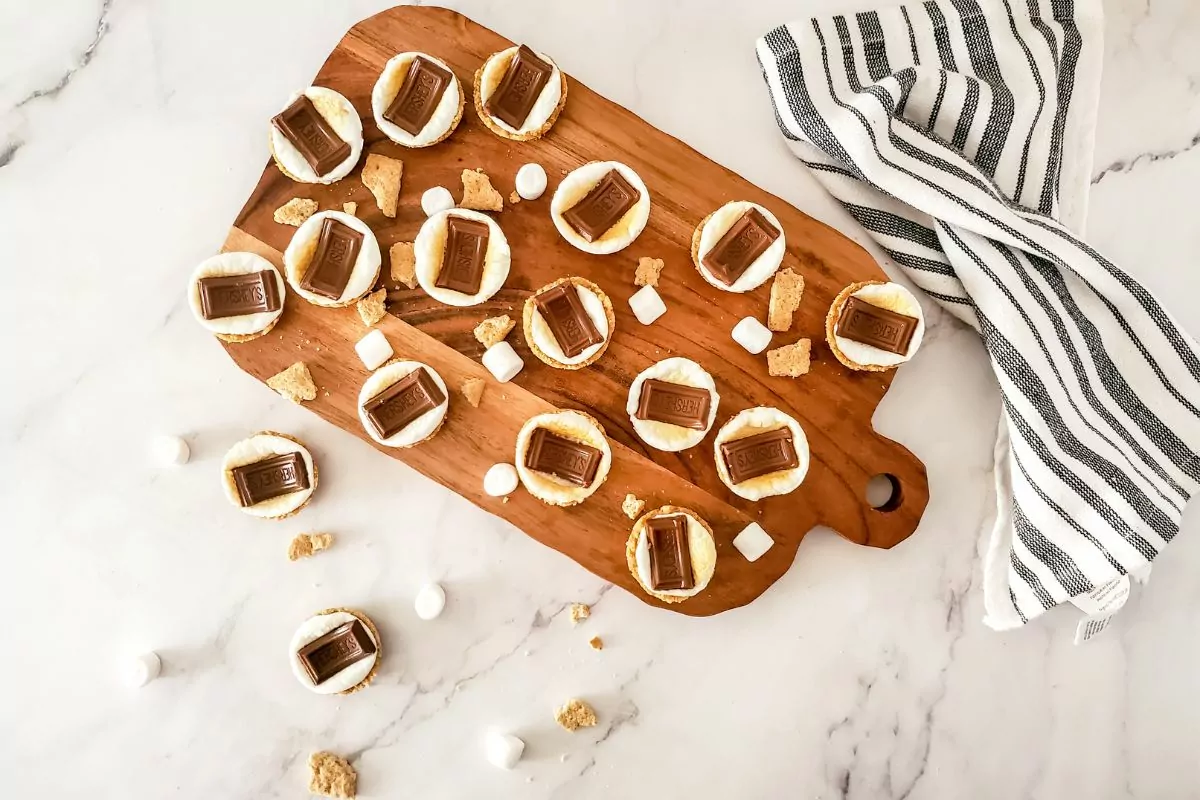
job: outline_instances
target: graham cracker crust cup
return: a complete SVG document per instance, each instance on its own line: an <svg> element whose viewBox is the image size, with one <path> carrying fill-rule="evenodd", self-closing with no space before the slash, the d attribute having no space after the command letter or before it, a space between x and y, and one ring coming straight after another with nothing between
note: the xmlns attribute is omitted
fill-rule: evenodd
<svg viewBox="0 0 1200 800"><path fill-rule="evenodd" d="M865 287L875 285L886 285L887 281L872 280L853 283L846 287L835 297L827 314L825 326L826 341L837 360L850 369L858 371L883 372L895 369L895 366L869 365L861 364L850 359L839 347L836 341L835 329L843 308L851 295Z"/></svg>
<svg viewBox="0 0 1200 800"><path fill-rule="evenodd" d="M305 449L309 456L312 463L312 469L310 477L310 488L309 495L298 507L281 515L261 517L261 519L275 521L287 519L294 516L304 509L311 501L316 492L318 484L318 468L316 459L307 443L296 437L279 432L268 430L262 430L251 434L248 438L263 435L279 437L291 441ZM231 483L230 471L223 468L222 477L226 484Z"/></svg>
<svg viewBox="0 0 1200 800"><path fill-rule="evenodd" d="M366 688L372 682L378 671L383 659L382 639L373 621L364 613L356 609L339 607L322 610L313 616L321 616L341 612L350 614L359 620L369 631L377 647L375 662L371 670L363 680L351 687L338 693L340 695L349 695Z"/></svg>
<svg viewBox="0 0 1200 800"><path fill-rule="evenodd" d="M531 351L540 360L553 368L571 371L578 370L593 364L606 352L615 332L615 314L611 300L598 285L586 279L576 276L569 276L557 280L538 289L525 301L522 316L524 338ZM567 364L556 359L538 347L532 334L533 315L536 309L534 298L544 292L566 283L589 290L599 298L604 308L608 327L608 333L599 350L591 356L578 364Z"/></svg>
<svg viewBox="0 0 1200 800"><path fill-rule="evenodd" d="M473 91L474 105L479 119L488 130L499 137L513 141L532 141L542 138L555 123L566 103L568 92L568 84L565 72L559 67L559 76L561 89L559 102L545 123L535 130L519 134L515 134L500 127L486 110L481 96L483 65L475 73L473 81ZM495 53L484 59L485 65Z"/></svg>
<svg viewBox="0 0 1200 800"><path fill-rule="evenodd" d="M270 333L275 326L282 315L273 320L262 330L258 332L249 334L234 334L212 333L217 338L228 343L242 343L251 341Z"/></svg>
<svg viewBox="0 0 1200 800"><path fill-rule="evenodd" d="M635 521L632 528L626 544L627 565L630 572L640 587L649 595L665 603L672 604L681 603L691 598L682 596L668 595L656 592L643 583L638 573L636 558L637 545L642 531L650 518L660 516L667 516L673 514L686 514L698 521L715 543L715 535L709 523L697 512L689 508L666 505L645 513Z"/></svg>

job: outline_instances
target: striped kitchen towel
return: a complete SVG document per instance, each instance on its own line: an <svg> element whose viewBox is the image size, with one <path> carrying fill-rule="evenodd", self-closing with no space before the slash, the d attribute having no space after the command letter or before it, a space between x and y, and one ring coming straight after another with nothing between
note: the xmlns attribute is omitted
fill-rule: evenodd
<svg viewBox="0 0 1200 800"><path fill-rule="evenodd" d="M981 334L1003 396L995 469L999 508L985 557L985 623L1000 630L1020 626L1047 610L1147 565L1175 535L1184 507L1200 479L1200 359L1196 343L1146 289L1082 240L1102 46L1102 18L1098 0L936 0L882 11L799 21L775 28L757 43L757 52L782 131L795 153L918 287Z"/></svg>

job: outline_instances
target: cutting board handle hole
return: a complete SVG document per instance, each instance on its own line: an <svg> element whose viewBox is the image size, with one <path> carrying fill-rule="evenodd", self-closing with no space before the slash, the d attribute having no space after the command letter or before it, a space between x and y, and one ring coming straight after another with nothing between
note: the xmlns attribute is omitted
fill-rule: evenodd
<svg viewBox="0 0 1200 800"><path fill-rule="evenodd" d="M890 512L899 508L902 502L902 490L898 477L889 473L881 473L871 477L867 484L865 494L867 502L873 509L883 512Z"/></svg>

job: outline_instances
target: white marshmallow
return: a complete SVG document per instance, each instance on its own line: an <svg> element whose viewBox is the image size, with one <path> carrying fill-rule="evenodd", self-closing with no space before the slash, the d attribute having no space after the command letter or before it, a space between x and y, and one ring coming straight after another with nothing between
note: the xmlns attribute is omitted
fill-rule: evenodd
<svg viewBox="0 0 1200 800"><path fill-rule="evenodd" d="M355 344L355 349L367 369L375 370L390 359L393 355L393 350L382 331L378 329L373 329Z"/></svg>
<svg viewBox="0 0 1200 800"><path fill-rule="evenodd" d="M510 494L517 488L519 480L515 467L511 464L505 463L498 463L491 466L485 475L483 483L485 493L493 497L501 497Z"/></svg>
<svg viewBox="0 0 1200 800"><path fill-rule="evenodd" d="M154 438L151 444L151 454L155 464L165 467L186 464L190 457L190 449L186 441L180 437L171 435L161 435Z"/></svg>
<svg viewBox="0 0 1200 800"><path fill-rule="evenodd" d="M522 370L524 363L521 358L507 341L502 341L486 349L481 362L499 382L504 383L508 382Z"/></svg>
<svg viewBox="0 0 1200 800"><path fill-rule="evenodd" d="M752 522L734 538L733 545L748 561L755 562L773 546L774 542L771 536L756 522Z"/></svg>
<svg viewBox="0 0 1200 800"><path fill-rule="evenodd" d="M446 187L436 186L425 191L421 198L421 207L427 217L455 207L455 202L452 194Z"/></svg>
<svg viewBox="0 0 1200 800"><path fill-rule="evenodd" d="M157 653L151 651L140 655L129 665L127 678L131 686L139 688L158 677L161 671L161 660Z"/></svg>
<svg viewBox="0 0 1200 800"><path fill-rule="evenodd" d="M518 171L515 180L515 187L519 196L526 200L534 200L539 198L547 188L547 174L541 165L534 163L524 164Z"/></svg>
<svg viewBox="0 0 1200 800"><path fill-rule="evenodd" d="M732 338L745 349L752 354L758 354L762 352L769 346L773 334L769 329L756 319L752 317L745 317L732 329Z"/></svg>
<svg viewBox="0 0 1200 800"><path fill-rule="evenodd" d="M664 303L654 287L647 285L630 297L629 304L638 321L645 325L650 325L665 313L667 309Z"/></svg>
<svg viewBox="0 0 1200 800"><path fill-rule="evenodd" d="M422 587L416 597L414 605L418 617L424 620L432 620L440 616L445 607L446 597L444 589L438 583L429 583Z"/></svg>
<svg viewBox="0 0 1200 800"><path fill-rule="evenodd" d="M493 765L501 769L510 770L519 762L526 744L519 738L510 734L504 734L492 731L487 734L485 742L485 749L487 760Z"/></svg>

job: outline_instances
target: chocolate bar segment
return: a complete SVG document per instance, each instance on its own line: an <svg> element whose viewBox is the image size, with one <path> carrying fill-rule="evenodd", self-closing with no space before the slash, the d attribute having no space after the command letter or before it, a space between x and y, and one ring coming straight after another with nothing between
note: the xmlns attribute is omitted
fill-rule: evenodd
<svg viewBox="0 0 1200 800"><path fill-rule="evenodd" d="M780 231L756 208L750 208L729 228L700 261L719 281L731 286L771 245L780 235Z"/></svg>
<svg viewBox="0 0 1200 800"><path fill-rule="evenodd" d="M325 176L350 156L352 147L340 138L328 121L320 114L311 100L302 94L282 112L273 118L272 123L300 153L318 176Z"/></svg>
<svg viewBox="0 0 1200 800"><path fill-rule="evenodd" d="M700 431L707 427L711 401L711 393L706 389L680 385L656 379L647 379L642 384L638 408L635 414L637 419L666 423Z"/></svg>
<svg viewBox="0 0 1200 800"><path fill-rule="evenodd" d="M418 55L413 60L397 94L382 116L414 137L421 132L432 117L453 77L451 73L439 64Z"/></svg>
<svg viewBox="0 0 1200 800"><path fill-rule="evenodd" d="M320 685L350 666L377 653L377 646L365 626L356 619L332 630L302 647L297 654L306 672L315 685Z"/></svg>
<svg viewBox="0 0 1200 800"><path fill-rule="evenodd" d="M695 587L687 525L685 514L651 518L647 523L649 562L651 577L651 589L658 591L665 590L689 590Z"/></svg>
<svg viewBox="0 0 1200 800"><path fill-rule="evenodd" d="M595 478L602 459L602 452L597 448L565 438L543 428L538 428L533 431L525 458L525 467L536 471L551 474L578 486L589 487Z"/></svg>
<svg viewBox="0 0 1200 800"><path fill-rule="evenodd" d="M797 468L799 461L794 445L792 432L787 426L723 443L720 449L732 483L739 484L751 479L775 472Z"/></svg>
<svg viewBox="0 0 1200 800"><path fill-rule="evenodd" d="M450 215L447 219L447 234L442 259L442 265L435 282L435 286L471 295L477 294L481 285L489 238L489 227L485 222Z"/></svg>
<svg viewBox="0 0 1200 800"><path fill-rule="evenodd" d="M619 221L641 199L641 192L617 170L609 171L583 199L562 214L563 218L586 241L593 242L600 238Z"/></svg>
<svg viewBox="0 0 1200 800"><path fill-rule="evenodd" d="M604 339L588 314L579 296L578 288L573 284L565 283L543 292L535 297L535 305L566 357L572 358L578 355L592 345L602 343Z"/></svg>
<svg viewBox="0 0 1200 800"><path fill-rule="evenodd" d="M876 306L852 296L845 302L835 330L836 335L889 352L906 355L919 321L917 318Z"/></svg>
<svg viewBox="0 0 1200 800"><path fill-rule="evenodd" d="M512 59L505 74L487 101L486 108L489 114L516 130L521 129L552 73L554 67L525 45L521 45Z"/></svg>
<svg viewBox="0 0 1200 800"><path fill-rule="evenodd" d="M327 217L323 220L316 249L307 270L300 281L300 287L310 292L335 300L339 300L347 285L352 274L365 237L362 232L332 217Z"/></svg>
<svg viewBox="0 0 1200 800"><path fill-rule="evenodd" d="M197 282L203 318L210 320L280 310L281 302L275 272L265 270L256 273L233 275L201 277Z"/></svg>
<svg viewBox="0 0 1200 800"><path fill-rule="evenodd" d="M306 463L299 451L270 457L250 464L234 467L231 473L241 506L248 507L285 495L310 488L310 479Z"/></svg>
<svg viewBox="0 0 1200 800"><path fill-rule="evenodd" d="M363 407L365 414L380 437L386 439L396 435L422 415L440 406L447 399L441 388L425 368L420 367L366 402Z"/></svg>

